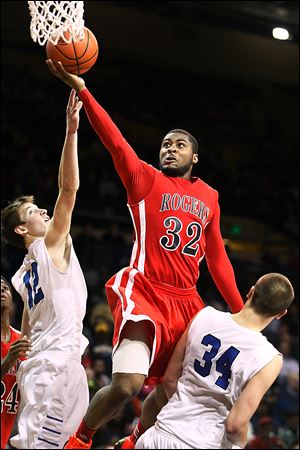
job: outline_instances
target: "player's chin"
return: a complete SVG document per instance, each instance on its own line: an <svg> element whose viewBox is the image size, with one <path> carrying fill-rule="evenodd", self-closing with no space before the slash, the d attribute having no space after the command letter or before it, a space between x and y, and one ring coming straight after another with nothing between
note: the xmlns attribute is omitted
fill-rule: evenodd
<svg viewBox="0 0 300 450"><path fill-rule="evenodd" d="M165 175L173 177L178 177L182 175L182 168L169 165L162 165L161 164L160 169Z"/></svg>

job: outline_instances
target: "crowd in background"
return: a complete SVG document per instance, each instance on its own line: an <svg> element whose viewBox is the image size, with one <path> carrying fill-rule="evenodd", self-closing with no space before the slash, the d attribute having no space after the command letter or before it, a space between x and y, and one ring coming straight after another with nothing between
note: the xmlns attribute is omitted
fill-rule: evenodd
<svg viewBox="0 0 300 450"><path fill-rule="evenodd" d="M282 118L287 117L295 122L297 109L296 92L291 91L285 92L284 87L268 85L252 85L188 74L116 61L109 70L85 77L87 86L96 98L113 117L127 140L142 159L157 166L160 143L167 132L174 128L185 128L199 140L199 162L194 172L219 191L221 207L228 214L236 214L261 220L296 237L298 233L298 151L298 135L294 124L286 124ZM63 141L65 119L63 102L67 100L68 90L49 75L45 65L45 74L34 79L31 73L8 72L2 83L2 142L6 149L14 149L4 153L3 187L2 202L20 192L33 190L38 193L39 201L52 205L57 192L56 176L59 154ZM90 209L117 215L126 215L126 201L123 188L112 166L111 160L84 116L80 126L79 151L81 176L81 186L77 202L78 208ZM284 95L292 108L280 117L280 104L276 103ZM12 186L10 182L12 178L18 181Z"/></svg>
<svg viewBox="0 0 300 450"><path fill-rule="evenodd" d="M298 199L296 157L297 136L290 132L288 125L279 119L265 99L265 92L276 90L278 96L290 97L294 93L279 86L261 86L209 78L178 72L115 61L98 77L91 74L85 78L87 86L116 122L125 137L142 159L157 166L160 143L164 135L173 128L187 128L199 141L199 163L193 172L219 191L222 213L255 218L286 234L294 245L298 246ZM87 313L84 322L84 332L90 343L83 357L91 395L111 381L111 361L113 322L105 297L104 285L111 275L128 264L131 252L131 228L124 189L113 168L112 161L82 112L79 133L79 158L81 182L74 214L74 246L86 278L88 293ZM46 67L42 83L40 74L10 72L2 81L2 207L19 194L35 194L38 205L53 207L57 194L57 177L60 152L64 141L65 109L68 91L48 74ZM245 297L252 283L263 273L278 271L288 276L295 287L296 299L288 314L279 321L273 321L264 332L284 356L284 366L279 378L265 396L251 422L248 448L298 448L299 434L298 415L299 361L298 282L299 260L294 257L283 264L279 258L265 258L256 265L239 261L233 252L230 256L241 294ZM144 399L150 390L145 386L139 396L124 407L118 416L94 436L94 448L111 448L115 441L131 432L139 416ZM198 290L205 303L226 311L227 306L214 286L204 261L201 266ZM24 252L2 245L2 274L10 279L22 261ZM14 319L15 326L20 327L21 301L15 294L16 309Z"/></svg>

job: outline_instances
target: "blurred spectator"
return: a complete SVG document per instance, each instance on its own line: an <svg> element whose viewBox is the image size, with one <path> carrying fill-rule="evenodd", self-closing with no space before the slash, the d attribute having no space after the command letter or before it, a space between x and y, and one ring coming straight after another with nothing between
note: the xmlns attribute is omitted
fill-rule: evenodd
<svg viewBox="0 0 300 450"><path fill-rule="evenodd" d="M279 382L284 382L287 378L287 377L291 375L295 375L299 377L299 363L295 358L291 356L291 338L288 333L288 335L280 340L278 345L278 349L283 355L283 366L279 376L278 379Z"/></svg>
<svg viewBox="0 0 300 450"><path fill-rule="evenodd" d="M94 256L95 248L97 244L98 240L95 236L95 232L93 224L87 222L83 227L81 232L73 239L74 248L83 270L94 267L94 262L95 257Z"/></svg>
<svg viewBox="0 0 300 450"><path fill-rule="evenodd" d="M114 181L113 176L110 172L106 171L102 171L101 174L100 180L98 182L97 191L100 197L105 199L106 203L111 202L114 204L117 198L119 197L120 193L120 188L116 182Z"/></svg>
<svg viewBox="0 0 300 450"><path fill-rule="evenodd" d="M285 425L285 416L291 413L299 414L299 373L291 372L286 376L285 381L280 384L278 389L277 396L277 400L275 403L274 408L276 412L276 417L281 421L282 425Z"/></svg>
<svg viewBox="0 0 300 450"><path fill-rule="evenodd" d="M271 417L267 416L263 416L257 423L256 432L253 438L249 442L246 447L248 449L283 449L287 448L284 443L282 439L278 436L277 432L276 427Z"/></svg>
<svg viewBox="0 0 300 450"><path fill-rule="evenodd" d="M94 378L95 380L97 385L97 389L99 389L106 385L110 384L111 380L109 376L105 375L108 371L106 367L104 359L100 358L96 358L94 361L93 367L94 371Z"/></svg>
<svg viewBox="0 0 300 450"><path fill-rule="evenodd" d="M101 244L104 244L111 248L115 250L122 250L122 247L127 244L122 233L121 232L119 224L116 222L112 222L108 227L106 231L103 235L100 241Z"/></svg>
<svg viewBox="0 0 300 450"><path fill-rule="evenodd" d="M285 426L281 426L278 433L280 438L285 442L286 448L290 449L295 448L300 448L298 447L293 447L298 444L299 440L299 417L297 412L295 411L290 411L292 412L287 412L285 416Z"/></svg>

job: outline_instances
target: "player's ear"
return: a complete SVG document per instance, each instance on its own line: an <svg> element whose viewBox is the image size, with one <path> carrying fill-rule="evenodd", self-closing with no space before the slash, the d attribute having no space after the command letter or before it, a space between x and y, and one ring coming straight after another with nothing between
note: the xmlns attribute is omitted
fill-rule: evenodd
<svg viewBox="0 0 300 450"><path fill-rule="evenodd" d="M255 287L256 286L252 286L246 296L247 300L247 301L251 299L254 293Z"/></svg>
<svg viewBox="0 0 300 450"><path fill-rule="evenodd" d="M193 161L192 159L193 164L197 164L198 162L198 155L199 154L195 153L193 155Z"/></svg>
<svg viewBox="0 0 300 450"><path fill-rule="evenodd" d="M15 233L19 234L23 236L25 236L28 232L27 228L22 225L19 225L14 228Z"/></svg>
<svg viewBox="0 0 300 450"><path fill-rule="evenodd" d="M284 310L284 311L280 313L276 316L274 317L278 320L284 316L287 312L287 309Z"/></svg>

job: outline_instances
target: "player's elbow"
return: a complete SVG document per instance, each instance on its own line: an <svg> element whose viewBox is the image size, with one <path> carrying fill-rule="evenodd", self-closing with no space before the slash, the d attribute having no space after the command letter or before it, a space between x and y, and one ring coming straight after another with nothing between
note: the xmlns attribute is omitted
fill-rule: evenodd
<svg viewBox="0 0 300 450"><path fill-rule="evenodd" d="M240 420L238 417L233 420L229 417L226 422L226 434L228 439L232 442L239 446L239 447L244 448L247 442L247 435L249 422L244 420Z"/></svg>
<svg viewBox="0 0 300 450"><path fill-rule="evenodd" d="M78 183L71 183L73 184L67 183L63 183L61 187L61 191L65 194L71 197L76 195L77 192L79 188L79 180Z"/></svg>
<svg viewBox="0 0 300 450"><path fill-rule="evenodd" d="M242 434L245 429L248 425L248 421L244 420L240 418L235 417L235 418L229 416L226 422L226 433L230 435L237 435Z"/></svg>
<svg viewBox="0 0 300 450"><path fill-rule="evenodd" d="M231 434L235 434L239 432L239 427L237 423L234 423L230 421L227 421L226 424L226 433Z"/></svg>

